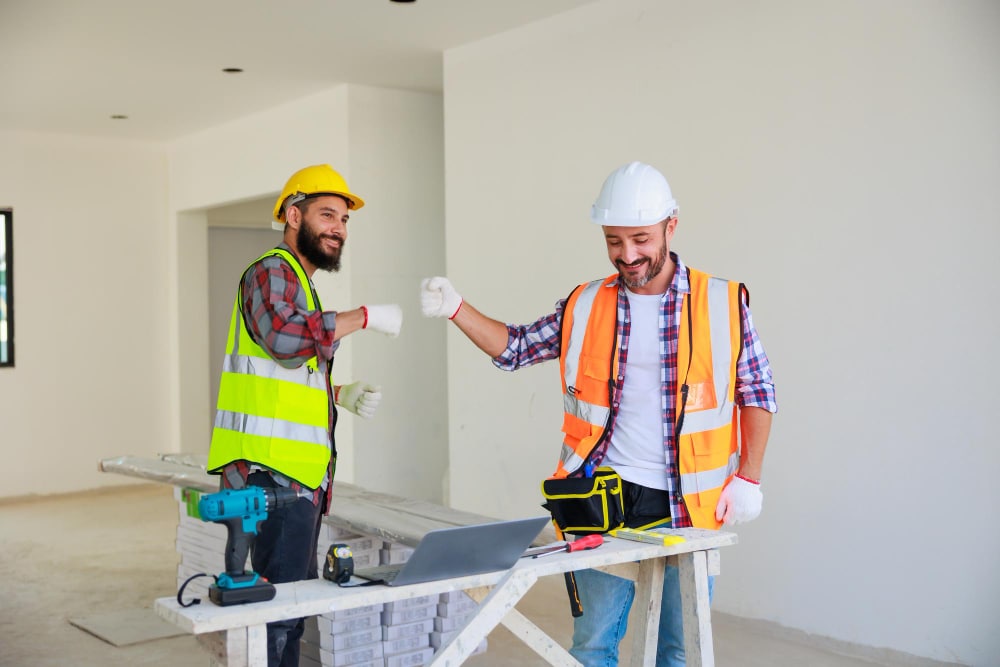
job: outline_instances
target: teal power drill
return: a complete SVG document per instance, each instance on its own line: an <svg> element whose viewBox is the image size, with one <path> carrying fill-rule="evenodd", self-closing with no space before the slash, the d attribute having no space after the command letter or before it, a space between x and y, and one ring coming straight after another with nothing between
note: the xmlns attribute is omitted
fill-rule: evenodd
<svg viewBox="0 0 1000 667"><path fill-rule="evenodd" d="M258 574L244 569L248 554L258 531L258 524L266 518L269 511L295 503L298 496L294 490L283 487L267 488L251 486L238 490L225 490L201 497L198 504L198 510L202 520L224 524L228 531L225 556L225 573L219 575L209 590L210 600L220 606L272 600L276 592L274 586Z"/></svg>

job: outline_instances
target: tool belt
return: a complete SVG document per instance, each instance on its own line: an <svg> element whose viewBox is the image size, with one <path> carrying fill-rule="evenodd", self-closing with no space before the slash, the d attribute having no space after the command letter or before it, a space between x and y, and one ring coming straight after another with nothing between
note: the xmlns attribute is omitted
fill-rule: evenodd
<svg viewBox="0 0 1000 667"><path fill-rule="evenodd" d="M541 505L550 512L557 527L564 533L581 535L606 532L624 526L625 516L622 489L623 481L611 467L598 467L591 477L570 477L559 479L547 479L542 482L541 489L546 502Z"/></svg>

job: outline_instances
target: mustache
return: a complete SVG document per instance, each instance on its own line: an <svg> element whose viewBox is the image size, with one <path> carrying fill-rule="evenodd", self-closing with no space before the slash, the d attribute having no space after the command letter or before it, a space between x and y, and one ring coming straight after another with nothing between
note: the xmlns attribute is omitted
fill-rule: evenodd
<svg viewBox="0 0 1000 667"><path fill-rule="evenodd" d="M337 241L343 246L345 238L339 233L333 232L334 233L326 234L319 237L322 239L333 239Z"/></svg>
<svg viewBox="0 0 1000 667"><path fill-rule="evenodd" d="M619 267L624 268L626 267L631 268L635 268L641 265L650 261L648 258L644 258L631 263L626 263L621 260L616 260L615 264Z"/></svg>

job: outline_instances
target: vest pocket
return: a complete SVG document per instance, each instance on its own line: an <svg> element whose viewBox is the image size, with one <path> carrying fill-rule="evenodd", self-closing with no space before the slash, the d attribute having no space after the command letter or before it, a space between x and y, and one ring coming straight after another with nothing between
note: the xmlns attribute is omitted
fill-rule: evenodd
<svg viewBox="0 0 1000 667"><path fill-rule="evenodd" d="M685 410L687 412L715 409L718 405L713 380L710 378L702 382L689 383Z"/></svg>
<svg viewBox="0 0 1000 667"><path fill-rule="evenodd" d="M568 436L577 441L581 440L590 435L592 431L592 425L576 416L568 413L564 413L564 417L562 431Z"/></svg>
<svg viewBox="0 0 1000 667"><path fill-rule="evenodd" d="M607 404L608 388L608 381L610 377L610 369L606 360L602 360L582 353L580 359L580 371L576 379L576 383L571 393L579 399L592 403L603 405Z"/></svg>

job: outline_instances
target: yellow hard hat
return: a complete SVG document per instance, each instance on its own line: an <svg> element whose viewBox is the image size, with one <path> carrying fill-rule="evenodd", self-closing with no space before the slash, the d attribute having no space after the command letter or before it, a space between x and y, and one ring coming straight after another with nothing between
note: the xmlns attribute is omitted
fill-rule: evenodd
<svg viewBox="0 0 1000 667"><path fill-rule="evenodd" d="M324 194L337 195L343 197L347 200L349 209L356 210L364 206L364 201L358 196L352 193L343 177L328 164L321 164L303 168L296 172L289 178L274 207L272 226L279 231L284 228L286 206L295 204L311 196Z"/></svg>

